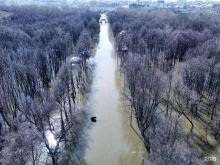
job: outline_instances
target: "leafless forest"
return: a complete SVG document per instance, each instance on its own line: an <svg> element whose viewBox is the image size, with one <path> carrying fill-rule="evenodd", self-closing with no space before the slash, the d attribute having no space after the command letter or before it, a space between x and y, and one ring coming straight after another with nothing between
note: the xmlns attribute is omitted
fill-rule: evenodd
<svg viewBox="0 0 220 165"><path fill-rule="evenodd" d="M131 115L135 118L142 138L147 152L144 163L148 165L197 165L218 163L220 158L220 44L220 15L209 12L176 13L166 10L156 10L148 11L144 9L120 9L106 13L108 17L102 17L109 25L114 38L114 42L121 75L124 79L123 98L129 101ZM86 123L89 119L87 101L93 79L93 68L89 61L96 49L99 41L100 25L100 12L91 11L86 8L74 8L64 7L60 8L28 6L20 7L6 7L0 6L0 21L0 165L81 165L86 164L85 160L78 158L74 152L80 142L84 139ZM206 157L216 158L217 162L206 162ZM107 25L103 34L107 36ZM105 39L111 44L109 38ZM106 139L106 143L112 139Z"/></svg>
<svg viewBox="0 0 220 165"><path fill-rule="evenodd" d="M95 45L98 41L100 13L84 10L66 8L62 10L55 8L48 8L32 6L24 7L2 7L1 10L8 14L0 20L0 112L3 122L0 126L0 165L36 165L48 163L53 165L82 164L72 153L83 133L83 129L87 118L87 114L83 106L76 106L76 98L80 95L86 98L92 78L92 73L91 69L88 65L87 60L91 55ZM79 60L72 63L70 58L70 57L77 56Z"/></svg>
<svg viewBox="0 0 220 165"><path fill-rule="evenodd" d="M219 110L220 102L220 35L220 16L206 12L198 12L187 14L176 14L170 11L157 10L153 11L139 10L119 10L108 13L108 19L115 39L115 43L120 64L121 71L124 75L125 83L126 87L123 95L128 99L132 107L133 116L135 116L148 153L148 164L163 165L174 165L205 164L204 156L211 156L219 158L220 122Z"/></svg>

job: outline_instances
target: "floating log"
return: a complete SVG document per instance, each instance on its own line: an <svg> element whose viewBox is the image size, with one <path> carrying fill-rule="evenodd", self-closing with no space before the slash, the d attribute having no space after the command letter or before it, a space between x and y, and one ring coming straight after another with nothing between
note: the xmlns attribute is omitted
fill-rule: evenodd
<svg viewBox="0 0 220 165"><path fill-rule="evenodd" d="M91 117L91 121L93 122L97 122L96 117Z"/></svg>

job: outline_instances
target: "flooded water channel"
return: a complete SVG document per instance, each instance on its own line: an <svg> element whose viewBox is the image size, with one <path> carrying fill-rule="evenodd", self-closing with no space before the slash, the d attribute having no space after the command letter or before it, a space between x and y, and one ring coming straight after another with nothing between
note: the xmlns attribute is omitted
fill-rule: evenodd
<svg viewBox="0 0 220 165"><path fill-rule="evenodd" d="M85 153L85 157L86 161L89 165L142 165L142 157L145 151L144 146L142 141L130 126L130 120L129 113L126 113L126 109L127 107L123 100L121 95L123 87L123 80L119 72L117 65L114 45L108 23L101 23L100 39L98 48L93 59L92 59L95 65L94 76L94 80L92 85L92 89L90 97L90 102L93 110L92 114L98 118L96 123L91 123L91 128L88 132L89 138L88 147Z"/></svg>

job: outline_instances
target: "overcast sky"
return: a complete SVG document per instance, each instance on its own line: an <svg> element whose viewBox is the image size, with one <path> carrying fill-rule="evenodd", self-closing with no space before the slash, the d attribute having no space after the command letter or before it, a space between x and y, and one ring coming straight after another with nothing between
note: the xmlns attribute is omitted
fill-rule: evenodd
<svg viewBox="0 0 220 165"><path fill-rule="evenodd" d="M121 0L96 0L99 1L112 1L117 2ZM137 2L137 0L127 0L133 2ZM212 1L220 1L220 0L209 0ZM146 0L139 0L142 1L148 1ZM186 0L189 1L195 1L193 0ZM169 0L164 0L167 1ZM176 0L172 0L174 1ZM204 1L206 0L202 0ZM158 0L155 0L156 1ZM153 1L154 1L154 0L153 0Z"/></svg>
<svg viewBox="0 0 220 165"><path fill-rule="evenodd" d="M109 1L113 1L113 2L119 2L120 0L96 0L96 1L103 1L103 2L108 1L109 2ZM176 0L165 0L166 3L167 1L175 2ZM70 2L78 1L77 0L66 0ZM137 2L137 0L127 0L132 2ZM80 1L82 2L82 1L91 1L91 0L78 0L80 2ZM220 0L209 0L209 1L216 1L216 2L219 2ZM194 0L186 0L186 1L194 1ZM157 0L151 0L151 1L157 1ZM145 1L145 0L140 0L140 1ZM202 1L205 1L205 0L202 0ZM147 1L147 0L146 0Z"/></svg>

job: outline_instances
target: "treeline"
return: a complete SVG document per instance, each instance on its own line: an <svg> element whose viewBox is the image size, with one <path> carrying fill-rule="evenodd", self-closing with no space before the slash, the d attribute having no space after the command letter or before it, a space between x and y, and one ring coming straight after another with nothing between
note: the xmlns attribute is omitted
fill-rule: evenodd
<svg viewBox="0 0 220 165"><path fill-rule="evenodd" d="M80 163L73 154L79 139L82 137L84 125L87 118L87 114L84 107L78 106L77 101L78 94L83 97L87 95L92 78L92 72L86 60L92 55L92 51L98 40L100 15L96 12L82 9L60 8L51 8L30 6L24 7L0 7L0 10L11 14L7 17L3 17L0 21L0 116L1 120L0 127L0 165L38 165L48 163L55 165L63 165ZM74 61L69 60L71 56L76 56Z"/></svg>
<svg viewBox="0 0 220 165"><path fill-rule="evenodd" d="M202 163L203 159L198 151L194 149L191 144L196 141L201 147L197 147L201 151L205 148L211 153L219 142L220 140L220 122L219 118L220 94L220 16L206 12L200 13L199 12L188 14L176 14L170 11L165 11L159 10L153 11L139 10L118 10L109 13L108 18L114 37L121 68L124 75L126 87L125 96L129 99L136 117L139 128L144 139L144 143L149 155L149 160L150 164L198 164ZM190 123L190 129L189 134L185 137L186 131L185 123ZM199 122L201 126L195 125L195 121ZM209 143L208 136L209 134L212 140Z"/></svg>

